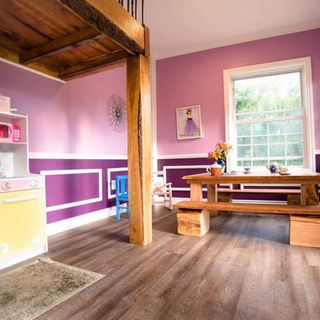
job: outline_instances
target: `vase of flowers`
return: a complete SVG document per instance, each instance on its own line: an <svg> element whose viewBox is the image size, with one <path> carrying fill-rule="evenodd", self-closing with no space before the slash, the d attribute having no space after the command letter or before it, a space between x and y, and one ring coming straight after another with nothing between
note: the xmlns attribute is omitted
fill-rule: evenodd
<svg viewBox="0 0 320 320"><path fill-rule="evenodd" d="M229 144L225 142L221 142L223 143L217 143L214 151L209 151L208 154L208 159L213 160L214 160L214 163L216 163L222 166L222 173L225 171L226 163L227 156L230 151L232 148L233 147Z"/></svg>

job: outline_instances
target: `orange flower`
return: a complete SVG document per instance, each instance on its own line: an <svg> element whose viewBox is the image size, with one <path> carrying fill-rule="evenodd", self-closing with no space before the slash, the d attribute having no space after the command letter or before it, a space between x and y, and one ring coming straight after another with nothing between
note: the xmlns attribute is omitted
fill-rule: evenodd
<svg viewBox="0 0 320 320"><path fill-rule="evenodd" d="M229 144L225 142L221 142L223 143L217 143L214 151L209 151L208 153L208 157L209 159L218 160L223 160L225 161L228 154L232 148L233 147Z"/></svg>

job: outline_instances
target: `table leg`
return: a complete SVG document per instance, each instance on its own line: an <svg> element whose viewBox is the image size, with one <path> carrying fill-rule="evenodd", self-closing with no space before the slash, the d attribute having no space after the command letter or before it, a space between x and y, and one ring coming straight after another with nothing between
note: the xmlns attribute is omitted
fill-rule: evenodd
<svg viewBox="0 0 320 320"><path fill-rule="evenodd" d="M317 205L319 204L318 189L318 185L302 184L301 187L301 205Z"/></svg>
<svg viewBox="0 0 320 320"><path fill-rule="evenodd" d="M218 202L218 201L217 184L209 185L208 183L207 188L207 196L208 202ZM216 216L218 215L218 211L214 210L210 210L210 216Z"/></svg>
<svg viewBox="0 0 320 320"><path fill-rule="evenodd" d="M202 184L200 183L191 183L190 188L190 195L191 201L202 201Z"/></svg>
<svg viewBox="0 0 320 320"><path fill-rule="evenodd" d="M217 185L213 184L215 185L207 185L207 194L208 202L217 202L218 200Z"/></svg>

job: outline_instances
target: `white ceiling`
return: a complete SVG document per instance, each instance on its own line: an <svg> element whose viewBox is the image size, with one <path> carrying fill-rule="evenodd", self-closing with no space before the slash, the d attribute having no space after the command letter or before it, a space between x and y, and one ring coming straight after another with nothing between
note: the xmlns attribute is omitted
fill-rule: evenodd
<svg viewBox="0 0 320 320"><path fill-rule="evenodd" d="M320 27L320 0L145 0L145 23L150 28L152 56L157 59L168 57L201 50L242 42L270 37L278 35L318 28Z"/></svg>

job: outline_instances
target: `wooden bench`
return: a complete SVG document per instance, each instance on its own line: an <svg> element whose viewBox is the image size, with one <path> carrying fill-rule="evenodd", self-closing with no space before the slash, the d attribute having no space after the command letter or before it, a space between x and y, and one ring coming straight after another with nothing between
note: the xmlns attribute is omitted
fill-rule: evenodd
<svg viewBox="0 0 320 320"><path fill-rule="evenodd" d="M290 221L290 233L289 240L290 244L307 246L320 247L320 206L318 205L311 206L297 205L252 204L220 202L182 201L173 206L178 209L177 215L178 225L178 233L185 235L197 236L201 236L208 232L210 227L209 219L210 219L209 211L235 211L243 213L284 214L289 215Z"/></svg>
<svg viewBox="0 0 320 320"><path fill-rule="evenodd" d="M287 201L289 205L294 204L300 204L300 198L301 190L299 189L270 189L272 188L267 189L263 188L264 189L254 188L235 189L221 188L221 187L217 189L218 195L218 201L227 202L231 202L233 193L234 194L276 194L281 195L279 194L286 195L287 197Z"/></svg>

